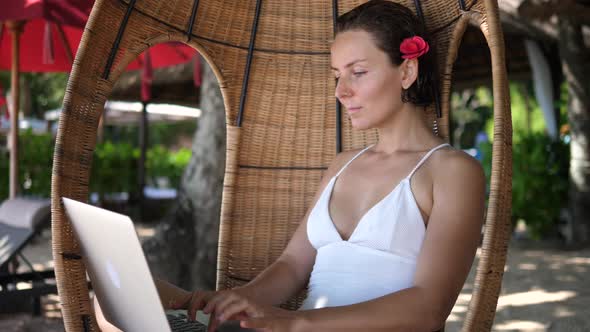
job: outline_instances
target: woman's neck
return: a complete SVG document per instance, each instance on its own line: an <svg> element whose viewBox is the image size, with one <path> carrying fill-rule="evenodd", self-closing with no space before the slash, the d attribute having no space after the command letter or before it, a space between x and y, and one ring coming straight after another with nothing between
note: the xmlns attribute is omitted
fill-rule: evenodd
<svg viewBox="0 0 590 332"><path fill-rule="evenodd" d="M404 103L401 109L393 114L388 121L378 128L379 139L374 149L379 152L388 153L403 151L411 151L422 150L437 143L442 143L441 139L434 135L428 123L425 111L422 107L418 107L410 103Z"/></svg>

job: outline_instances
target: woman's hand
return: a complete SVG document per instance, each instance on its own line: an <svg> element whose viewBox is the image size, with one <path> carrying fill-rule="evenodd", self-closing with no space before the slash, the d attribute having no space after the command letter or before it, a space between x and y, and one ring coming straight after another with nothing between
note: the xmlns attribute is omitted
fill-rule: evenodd
<svg viewBox="0 0 590 332"><path fill-rule="evenodd" d="M295 312L282 309L271 306L258 304L245 295L242 289L235 289L216 292L210 291L195 291L191 293L182 301L171 307L174 309L186 309L188 318L194 320L198 310L202 310L206 314L211 314L209 324L208 331L215 331L220 324L228 320L237 320L241 321L241 326L263 331L281 332L286 331L291 332L308 331L305 321Z"/></svg>
<svg viewBox="0 0 590 332"><path fill-rule="evenodd" d="M227 320L237 320L241 321L241 327L255 329L259 331L284 332L308 332L306 321L296 312L283 309L267 305L262 305L255 302L237 292L229 292L212 298L208 303L203 310L206 313L212 312L218 320L214 323L221 323Z"/></svg>
<svg viewBox="0 0 590 332"><path fill-rule="evenodd" d="M193 291L180 300L170 304L171 309L187 309L187 316L189 320L195 320L197 311L202 310L204 314L210 314L208 331L215 331L219 324L224 321L229 319L238 321L240 317L247 317L246 311L254 315L253 308L244 304L250 303L242 293L242 289L231 289L233 290L213 291ZM238 303L238 307L234 306Z"/></svg>
<svg viewBox="0 0 590 332"><path fill-rule="evenodd" d="M187 310L187 316L189 320L194 320L196 316L196 312L203 309L208 302L217 295L229 291L214 292L216 291L203 291L197 290L191 292L187 294L182 298L174 301L169 304L170 309L183 309Z"/></svg>
<svg viewBox="0 0 590 332"><path fill-rule="evenodd" d="M217 317L216 324L221 323L227 320L239 320L241 327L255 329L258 331L281 332L308 332L307 323L297 312L266 305L262 305L255 302L237 292L227 292L215 296L209 301L203 310L206 313L212 313Z"/></svg>
<svg viewBox="0 0 590 332"><path fill-rule="evenodd" d="M273 307L258 308L259 317L249 317L241 319L240 327L254 329L257 331L272 332L308 332L311 330L308 322L305 318L301 316L301 312L291 311Z"/></svg>

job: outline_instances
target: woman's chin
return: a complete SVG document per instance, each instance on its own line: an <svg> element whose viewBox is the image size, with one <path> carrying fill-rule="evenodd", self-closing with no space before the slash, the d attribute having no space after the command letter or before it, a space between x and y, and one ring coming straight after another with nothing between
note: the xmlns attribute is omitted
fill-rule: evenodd
<svg viewBox="0 0 590 332"><path fill-rule="evenodd" d="M358 130L362 130L371 129L371 126L365 121L360 121L353 119L351 119L351 125L353 129Z"/></svg>

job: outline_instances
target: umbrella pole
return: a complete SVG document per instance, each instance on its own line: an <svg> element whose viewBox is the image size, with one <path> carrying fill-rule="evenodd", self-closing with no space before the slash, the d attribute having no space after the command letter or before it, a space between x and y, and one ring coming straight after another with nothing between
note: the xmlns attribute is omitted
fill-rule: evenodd
<svg viewBox="0 0 590 332"><path fill-rule="evenodd" d="M147 158L148 132L148 121L147 106L148 102L142 100L142 108L139 134L140 134L139 140L140 146L140 155L138 176L139 206L139 212L143 220L143 207L145 203L145 197L144 193L146 168L145 166Z"/></svg>
<svg viewBox="0 0 590 332"><path fill-rule="evenodd" d="M19 79L20 75L19 70L20 65L19 60L20 36L23 30L24 22L22 21L7 21L7 26L12 36L12 56L11 79L11 94L12 96L10 142L10 161L9 184L9 198L15 198L18 192L18 153L19 109L20 92L19 89Z"/></svg>

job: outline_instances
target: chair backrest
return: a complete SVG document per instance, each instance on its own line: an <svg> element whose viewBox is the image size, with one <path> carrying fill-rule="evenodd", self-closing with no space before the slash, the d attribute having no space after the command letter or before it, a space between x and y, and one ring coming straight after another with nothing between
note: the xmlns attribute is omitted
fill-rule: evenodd
<svg viewBox="0 0 590 332"><path fill-rule="evenodd" d="M15 198L11 199L7 199L0 204L0 222L15 227L24 228L28 228L32 230L36 230L49 220L50 212L50 203L49 199L25 198Z"/></svg>
<svg viewBox="0 0 590 332"><path fill-rule="evenodd" d="M27 244L44 226L48 227L50 216L50 203L48 199L18 198L4 200L0 205L0 270L3 270L7 265Z"/></svg>
<svg viewBox="0 0 590 332"><path fill-rule="evenodd" d="M279 256L309 205L323 172L337 151L365 146L376 139L376 132L353 132L344 116L338 113L330 69L329 44L333 37L334 18L364 1L310 0L302 1L270 0L221 1L217 0L178 0L174 4L155 0L97 0L81 44L69 82L59 128L54 160L52 196L53 208L53 246L56 273L66 329L75 331L97 327L89 306L84 266L80 258L80 253L59 200L63 196L83 200L87 199L91 159L95 144L97 127L104 103L117 79L129 62L151 45L165 41L182 41L198 49L212 67L220 83L226 108L227 132L227 152L218 259L218 288L228 288L248 281ZM398 1L415 10L420 8L427 26L436 40L440 75L442 117L439 130L445 138L448 134L449 96L452 67L463 32L470 22L481 28L490 46L493 67L495 132L493 173L483 249L465 328L472 331L485 331L491 328L504 267L509 229L510 202L511 132L502 34L499 23L497 3L491 0Z"/></svg>

